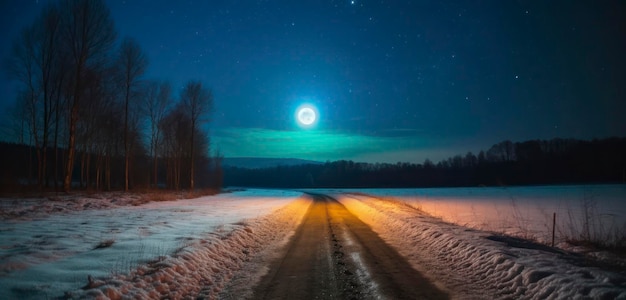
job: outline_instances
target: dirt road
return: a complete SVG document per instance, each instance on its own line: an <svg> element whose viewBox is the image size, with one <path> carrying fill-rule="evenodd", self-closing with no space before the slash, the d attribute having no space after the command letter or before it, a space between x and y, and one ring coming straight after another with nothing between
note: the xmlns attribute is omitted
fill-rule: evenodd
<svg viewBox="0 0 626 300"><path fill-rule="evenodd" d="M254 299L372 299L376 298L401 299L448 299L447 295L410 266L407 261L381 239L368 226L353 215L336 200L326 195L312 194L314 201L297 231L285 250L285 255L271 264L269 273L263 277L254 291Z"/></svg>

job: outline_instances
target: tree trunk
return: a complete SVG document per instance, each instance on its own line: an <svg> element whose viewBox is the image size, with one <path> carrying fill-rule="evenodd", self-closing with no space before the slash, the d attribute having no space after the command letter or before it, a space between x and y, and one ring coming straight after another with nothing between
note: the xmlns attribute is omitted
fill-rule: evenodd
<svg viewBox="0 0 626 300"><path fill-rule="evenodd" d="M75 143L76 125L78 117L78 108L76 104L73 104L71 112L69 130L68 153L66 166L66 170L63 187L64 192L68 193L71 189L71 184L75 152ZM73 100L77 102L77 99Z"/></svg>
<svg viewBox="0 0 626 300"><path fill-rule="evenodd" d="M180 190L181 171L182 157L180 157L175 159L175 163L174 168L175 174L174 179L175 177L175 188L176 190Z"/></svg>
<svg viewBox="0 0 626 300"><path fill-rule="evenodd" d="M169 189L171 189L171 179L170 170L171 170L170 166L171 166L169 158L165 158L165 165L166 163L165 170L165 177L166 187Z"/></svg>
<svg viewBox="0 0 626 300"><path fill-rule="evenodd" d="M129 166L128 155L126 155L125 160L125 192L128 192L129 188Z"/></svg>
<svg viewBox="0 0 626 300"><path fill-rule="evenodd" d="M60 108L59 108L57 104L57 108L55 112L55 124L54 145L54 153L55 157L54 162L54 183L55 191L58 191L58 142L59 120L59 114L58 112Z"/></svg>
<svg viewBox="0 0 626 300"><path fill-rule="evenodd" d="M49 178L47 168L47 146L44 144L42 151L43 159L42 167L43 179L44 181L43 185L45 188L49 187ZM44 140L46 139L45 137Z"/></svg>
<svg viewBox="0 0 626 300"><path fill-rule="evenodd" d="M190 152L191 150L190 157L190 191L194 191L194 138L195 134L194 133L195 126L195 122L196 121L192 120L191 141L191 147Z"/></svg>
<svg viewBox="0 0 626 300"><path fill-rule="evenodd" d="M45 187L48 186L47 182L48 182L47 170L46 166L47 162L47 145L48 141L49 121L49 109L50 109L48 104L50 97L48 90L45 87L44 95L43 130L43 135L41 149L42 160L41 161L41 178L40 189L43 189L45 183Z"/></svg>
<svg viewBox="0 0 626 300"><path fill-rule="evenodd" d="M101 172L102 156L101 154L98 154L96 159L95 182L95 187L96 191L99 191L100 189L100 183L101 175L100 177Z"/></svg>
<svg viewBox="0 0 626 300"><path fill-rule="evenodd" d="M79 184L81 188L84 188L85 186L85 176L86 152L87 151L83 150L80 156L80 180Z"/></svg>
<svg viewBox="0 0 626 300"><path fill-rule="evenodd" d="M87 153L86 162L86 187L89 188L90 186L91 181L90 174L90 168L91 156L91 152L89 152Z"/></svg>
<svg viewBox="0 0 626 300"><path fill-rule="evenodd" d="M54 171L53 169L54 174L53 178L55 191L58 191L58 162L59 158L57 142L58 142L55 136L54 156L55 154L54 165Z"/></svg>
<svg viewBox="0 0 626 300"><path fill-rule="evenodd" d="M32 181L33 177L32 172L32 137L30 143L29 141L28 152L28 185L30 185Z"/></svg>
<svg viewBox="0 0 626 300"><path fill-rule="evenodd" d="M155 153L153 161L153 180L154 188L158 188L158 158Z"/></svg>
<svg viewBox="0 0 626 300"><path fill-rule="evenodd" d="M129 186L129 162L128 131L128 100L129 102L128 88L126 94L125 111L124 132L124 139L125 171L125 189L124 187L125 192L128 192Z"/></svg>
<svg viewBox="0 0 626 300"><path fill-rule="evenodd" d="M109 192L111 189L111 179L110 160L110 155L111 154L107 153L105 159L105 180L106 188Z"/></svg>
<svg viewBox="0 0 626 300"><path fill-rule="evenodd" d="M37 185L40 191L43 187L43 182L42 163L43 159L42 158L42 152L40 147L36 145L36 154L38 163L37 168Z"/></svg>

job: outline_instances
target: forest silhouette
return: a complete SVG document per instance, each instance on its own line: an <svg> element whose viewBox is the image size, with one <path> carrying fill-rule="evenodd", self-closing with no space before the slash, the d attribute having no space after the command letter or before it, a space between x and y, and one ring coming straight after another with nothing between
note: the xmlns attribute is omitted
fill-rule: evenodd
<svg viewBox="0 0 626 300"><path fill-rule="evenodd" d="M532 185L594 183L626 183L626 138L613 137L588 141L572 139L532 140L521 142L504 141L494 145L486 151L481 151L476 155L470 152L464 155L457 155L436 163L426 159L422 164L406 163L362 163L344 160L324 163L254 169L231 167L224 167L224 184L228 186L243 186L287 188L322 187L360 188L367 187L438 187Z"/></svg>

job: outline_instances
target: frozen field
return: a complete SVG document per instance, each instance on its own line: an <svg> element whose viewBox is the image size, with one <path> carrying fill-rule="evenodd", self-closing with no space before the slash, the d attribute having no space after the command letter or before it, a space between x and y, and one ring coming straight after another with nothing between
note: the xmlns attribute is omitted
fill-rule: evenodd
<svg viewBox="0 0 626 300"><path fill-rule="evenodd" d="M99 278L129 273L142 264L156 260L162 260L176 252L193 245L199 240L212 236L225 235L246 224L246 220L263 217L292 202L300 196L300 192L252 190L188 200L146 203L140 206L118 206L114 203L125 204L132 200L120 196L96 199L80 198L66 203L55 201L43 201L27 200L20 204L4 199L3 215L20 216L3 219L0 223L0 299L38 299L62 296L64 292L78 289L86 285L88 276Z"/></svg>
<svg viewBox="0 0 626 300"><path fill-rule="evenodd" d="M552 234L553 214L556 213L555 244L568 247L564 242L568 240L588 240L612 244L619 243L626 244L626 185L573 185L571 186L546 186L491 188L482 187L472 188L385 189L373 189L343 190L347 192L362 193L402 201L431 215L438 217L448 222L477 229L497 232L536 240L543 243L551 243Z"/></svg>
<svg viewBox="0 0 626 300"><path fill-rule="evenodd" d="M484 231L475 230L449 223L420 212L414 208L395 200L384 199L363 194L345 193L340 192L333 194L346 208L370 226L378 235L402 254L414 268L423 274L438 286L449 293L451 299L626 299L626 276L618 271L612 271L606 265L591 263L582 256L569 253L539 244Z"/></svg>
<svg viewBox="0 0 626 300"><path fill-rule="evenodd" d="M295 191L253 189L195 199L144 203L132 195L106 194L58 199L1 199L0 204L0 299L42 299L59 297L117 299L123 295L136 299L159 298L179 299L188 298L229 299L233 290L247 290L242 295L250 295L250 290L268 270L268 263L299 225L313 199ZM596 238L618 238L626 232L625 185L501 188L317 190L313 192L331 195L393 247L415 268L455 299L626 299L626 277L621 269L614 270L601 264L591 263L582 256L542 245L504 236L500 233L531 237L544 242L551 234L552 213L557 212L557 243L564 248L566 239L586 234ZM611 263L624 262L599 251L599 256Z"/></svg>

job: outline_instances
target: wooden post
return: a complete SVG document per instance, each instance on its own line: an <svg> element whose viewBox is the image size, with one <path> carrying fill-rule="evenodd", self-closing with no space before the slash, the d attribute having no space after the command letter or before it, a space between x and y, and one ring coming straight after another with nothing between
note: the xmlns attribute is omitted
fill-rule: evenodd
<svg viewBox="0 0 626 300"><path fill-rule="evenodd" d="M553 220L552 237L552 242L551 244L553 248L555 244L555 232L556 216L556 212L554 212L553 215Z"/></svg>

